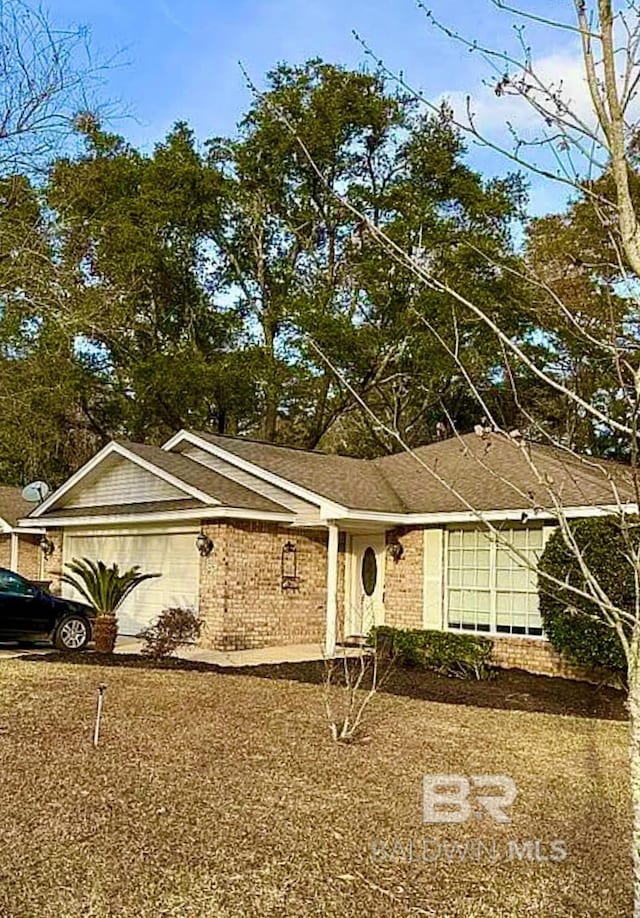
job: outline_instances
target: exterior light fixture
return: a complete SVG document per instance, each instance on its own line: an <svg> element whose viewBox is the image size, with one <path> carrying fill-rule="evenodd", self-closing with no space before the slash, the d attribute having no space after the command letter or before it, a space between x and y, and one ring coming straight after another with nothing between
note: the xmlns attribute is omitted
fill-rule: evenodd
<svg viewBox="0 0 640 918"><path fill-rule="evenodd" d="M297 573L297 551L296 544L291 541L287 541L283 546L281 558L281 585L283 590L297 590L299 587L299 579Z"/></svg>
<svg viewBox="0 0 640 918"><path fill-rule="evenodd" d="M208 557L212 552L214 548L214 544L211 538L201 529L201 530L196 539L196 547L201 557Z"/></svg>
<svg viewBox="0 0 640 918"><path fill-rule="evenodd" d="M404 554L404 547L395 534L394 533L386 547L387 555L396 563L400 561Z"/></svg>
<svg viewBox="0 0 640 918"><path fill-rule="evenodd" d="M48 559L54 553L55 549L55 544L45 535L43 535L39 542L39 547L43 554L45 559Z"/></svg>

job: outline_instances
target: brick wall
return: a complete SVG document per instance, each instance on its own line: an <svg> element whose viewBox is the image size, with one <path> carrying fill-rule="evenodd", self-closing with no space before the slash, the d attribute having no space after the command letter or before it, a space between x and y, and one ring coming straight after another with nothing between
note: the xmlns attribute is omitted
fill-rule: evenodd
<svg viewBox="0 0 640 918"><path fill-rule="evenodd" d="M47 537L54 545L54 551L47 559L43 558L42 577L42 581L50 581L50 591L55 594L60 594L60 578L63 566L63 530L47 530Z"/></svg>
<svg viewBox="0 0 640 918"><path fill-rule="evenodd" d="M404 549L403 557L397 562L387 555L385 574L385 623L392 627L411 629L423 629L424 551L424 529L401 529L387 532L387 545L396 540L400 541ZM517 668L537 674L589 681L600 683L607 680L608 674L586 668L573 666L554 650L549 641L521 637L494 637L493 662L501 668Z"/></svg>
<svg viewBox="0 0 640 918"><path fill-rule="evenodd" d="M41 554L38 544L41 536L21 535L18 538L17 572L30 580L38 580L40 573L40 558ZM1 534L0 539L0 567L11 569L11 534Z"/></svg>
<svg viewBox="0 0 640 918"><path fill-rule="evenodd" d="M10 568L11 554L11 538L10 534L0 534L0 567Z"/></svg>
<svg viewBox="0 0 640 918"><path fill-rule="evenodd" d="M573 666L554 650L548 641L539 639L506 637L493 638L493 663L502 668L515 668L524 670L532 673L600 683L608 681L609 674L584 667Z"/></svg>
<svg viewBox="0 0 640 918"><path fill-rule="evenodd" d="M18 572L26 578L33 581L37 581L41 579L41 567L42 553L39 547L41 536L22 535L19 537L18 550Z"/></svg>
<svg viewBox="0 0 640 918"><path fill-rule="evenodd" d="M386 541L388 545L397 539L402 545L404 550L402 558L396 562L387 554L385 568L385 623L390 626L401 628L423 628L424 552L424 530L420 528L390 531L387 532Z"/></svg>
<svg viewBox="0 0 640 918"><path fill-rule="evenodd" d="M206 523L203 527L216 546L209 557L202 559L200 569L200 612L206 624L201 644L206 647L229 650L264 647L269 645L323 642L326 610L327 530L294 529L269 523L242 521L230 523ZM281 572L282 549L286 541L293 541L296 546L299 589L283 591ZM338 598L340 607L344 589L344 560L339 566Z"/></svg>

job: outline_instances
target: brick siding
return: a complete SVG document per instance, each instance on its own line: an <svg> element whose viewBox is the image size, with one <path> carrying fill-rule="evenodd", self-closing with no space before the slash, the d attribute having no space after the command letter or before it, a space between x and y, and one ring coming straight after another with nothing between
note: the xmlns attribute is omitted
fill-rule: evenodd
<svg viewBox="0 0 640 918"><path fill-rule="evenodd" d="M10 568L11 564L11 538L10 534L2 534L0 537L0 567Z"/></svg>
<svg viewBox="0 0 640 918"><path fill-rule="evenodd" d="M205 647L229 650L266 647L270 645L323 642L326 612L327 530L294 529L269 523L239 521L232 523L204 523L204 530L214 542L214 551L200 562L200 611L206 625L201 642ZM283 546L288 540L296 543L299 589L289 590L282 588L281 563ZM338 597L343 595L344 562L339 567Z"/></svg>
<svg viewBox="0 0 640 918"><path fill-rule="evenodd" d="M42 536L35 536L23 535L19 537L18 550L18 571L21 575L30 580L37 581L41 579L41 565L42 553L39 547L39 542Z"/></svg>
<svg viewBox="0 0 640 918"><path fill-rule="evenodd" d="M402 544L404 550L401 558L397 562L387 555L385 566L385 623L392 627L412 629L419 629L423 628L424 552L424 530L421 528L387 531L386 544L388 545L397 540Z"/></svg>
<svg viewBox="0 0 640 918"><path fill-rule="evenodd" d="M18 538L17 572L28 579L33 580L39 579L40 569L40 552L38 544L41 536L21 535ZM1 534L0 539L0 567L11 569L11 534Z"/></svg>
<svg viewBox="0 0 640 918"><path fill-rule="evenodd" d="M61 589L60 578L63 566L63 530L47 530L47 537L54 545L54 551L48 558L43 559L42 580L50 582L50 591L55 594L59 594Z"/></svg>
<svg viewBox="0 0 640 918"><path fill-rule="evenodd" d="M411 629L423 629L424 549L424 529L418 528L387 531L387 545L397 540L401 542L404 550L402 558L397 562L387 556L385 574L385 623L392 627ZM573 666L554 650L548 641L537 639L499 636L494 638L493 660L500 668L517 668L536 674L554 676L600 683L608 680L608 674L591 669Z"/></svg>
<svg viewBox="0 0 640 918"><path fill-rule="evenodd" d="M324 643L326 609L327 535L326 529L296 529L271 523L235 521L203 523L203 529L214 542L214 551L200 562L200 613L206 625L200 643L210 649L235 650L299 643ZM385 623L397 628L423 628L423 528L414 528L387 533L387 545L399 538L404 550L402 558L396 562L387 555L385 566ZM501 668L516 668L539 674L598 682L607 681L601 673L569 665L545 640L517 637L495 637L492 660ZM40 579L40 560L39 537L20 538L19 571L31 579ZM51 581L52 592L59 592L62 563L62 531L50 530L46 535L55 545L54 554L44 561L42 579ZM282 548L287 540L296 544L299 585L298 590L283 590L281 579ZM345 534L340 533L338 564L338 640L343 636L346 553ZM9 566L10 541L9 536L0 536L0 566Z"/></svg>
<svg viewBox="0 0 640 918"><path fill-rule="evenodd" d="M610 681L610 674L585 667L573 666L554 650L549 641L539 639L506 637L493 638L493 661L498 667L508 669L512 668L521 669L531 673L599 683Z"/></svg>

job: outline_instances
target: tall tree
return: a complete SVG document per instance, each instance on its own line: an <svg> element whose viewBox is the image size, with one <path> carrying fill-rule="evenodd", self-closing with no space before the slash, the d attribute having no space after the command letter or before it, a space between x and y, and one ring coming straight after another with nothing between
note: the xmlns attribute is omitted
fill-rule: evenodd
<svg viewBox="0 0 640 918"><path fill-rule="evenodd" d="M330 395L333 383L330 372L305 348L304 337L310 334L348 351L353 334L353 301L348 284L350 243L357 226L333 193L365 182L375 197L394 166L388 152L396 144L396 133L405 123L404 101L388 94L381 79L375 75L354 72L313 59L300 68L282 65L268 75L268 91L257 99L242 122L239 139L211 141L211 160L226 178L231 204L228 221L215 239L239 308L249 319L248 327L258 348L263 436L270 440L294 437L310 446L316 444L334 418ZM315 166L305 157L287 123L293 124L312 155Z"/></svg>
<svg viewBox="0 0 640 918"><path fill-rule="evenodd" d="M196 150L193 134L180 123L150 156L143 156L114 135L105 134L95 123L86 130L87 148L83 157L59 161L52 171L47 200L56 213L62 259L74 279L72 308L83 328L84 349L100 361L112 384L113 402L106 405L105 428L134 437L160 439L181 426L204 426L226 431L233 419L243 421L254 412L251 379L243 365L237 314L214 301L218 285L216 266L207 242L224 216L224 188L217 172L206 164ZM111 421L116 410L120 420L115 429Z"/></svg>
<svg viewBox="0 0 640 918"><path fill-rule="evenodd" d="M537 281L533 287L534 321L545 333L539 338L548 355L548 371L588 402L603 408L611 419L627 425L633 413L628 398L636 360L616 359L617 348L637 353L640 329L634 292L638 279L625 253L616 223L615 206L611 204L615 196L612 175L608 170L595 180L586 180L578 185L572 200L564 212L531 221L526 240L527 265ZM536 387L543 404L537 406L537 413L543 413L550 424L555 416L555 431L566 445L598 455L629 457L629 441L612 427L597 421L570 399L545 398L545 388ZM629 184L635 208L640 208L640 180L637 157L631 154L629 161ZM611 342L608 349L596 344L604 341Z"/></svg>
<svg viewBox="0 0 640 918"><path fill-rule="evenodd" d="M464 147L445 109L433 118L417 118L406 95L391 93L380 74L353 73L315 60L301 67L281 66L269 75L268 90L258 97L241 126L240 139L212 141L211 157L229 185L230 215L215 240L239 309L248 316L260 357L262 433L267 439L283 439L310 446L336 444L355 452L388 445L352 427L349 395L319 354L326 351L352 388L391 412L416 441L434 432L436 420L443 417L442 396L449 390L448 407L459 421L464 413L456 367L407 307L416 301L449 344L459 334L459 344L475 344L479 372L487 386L492 385L500 350L492 342L490 355L467 326L462 330L442 298L417 294L409 271L390 274L362 220L348 208L349 201L365 211L373 226L385 227L398 242L436 260L506 314L514 330L521 325L515 291L505 278L497 277L487 259L499 249L513 251L510 229L523 201L523 186L516 176L486 183L463 163Z"/></svg>
<svg viewBox="0 0 640 918"><path fill-rule="evenodd" d="M61 152L79 121L94 117L86 110L104 66L90 56L87 31L83 28L61 29L54 26L45 10L36 4L20 0L6 0L0 6L0 258L0 481L22 483L34 474L58 480L85 455L81 442L87 447L82 411L79 368L71 344L67 286L58 265L48 216L40 194L41 181L53 157ZM65 332L48 322L53 316L64 317Z"/></svg>

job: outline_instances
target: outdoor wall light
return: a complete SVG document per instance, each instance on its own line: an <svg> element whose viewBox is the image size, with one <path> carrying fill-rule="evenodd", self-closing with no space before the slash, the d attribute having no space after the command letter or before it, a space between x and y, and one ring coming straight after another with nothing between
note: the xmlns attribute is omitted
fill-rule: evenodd
<svg viewBox="0 0 640 918"><path fill-rule="evenodd" d="M299 588L299 579L297 573L297 551L296 544L291 541L287 541L283 546L281 558L281 584L283 590L295 590Z"/></svg>
<svg viewBox="0 0 640 918"><path fill-rule="evenodd" d="M387 555L396 563L400 561L404 554L404 548L402 544L398 539L397 536L393 536L391 541L388 544L386 548Z"/></svg>
<svg viewBox="0 0 640 918"><path fill-rule="evenodd" d="M214 548L214 543L206 534L202 529L196 539L196 547L201 557L208 557L212 552Z"/></svg>
<svg viewBox="0 0 640 918"><path fill-rule="evenodd" d="M43 554L45 559L48 559L54 553L55 549L55 544L49 539L44 534L39 542L39 547Z"/></svg>

